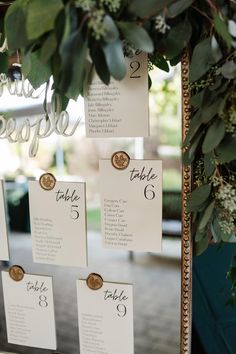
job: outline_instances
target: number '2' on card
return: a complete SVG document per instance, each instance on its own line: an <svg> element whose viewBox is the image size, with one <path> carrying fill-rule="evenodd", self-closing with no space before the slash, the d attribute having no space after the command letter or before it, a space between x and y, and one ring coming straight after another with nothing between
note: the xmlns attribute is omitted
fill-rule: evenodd
<svg viewBox="0 0 236 354"><path fill-rule="evenodd" d="M77 182L56 182L54 189L49 191L42 189L37 181L29 181L29 193L30 213L31 229L33 248L33 258L35 262L42 263L68 266L87 267L87 237L86 214L85 183Z"/></svg>
<svg viewBox="0 0 236 354"><path fill-rule="evenodd" d="M102 287L98 290L91 290L87 285L85 280L77 280L78 309L80 346L80 353L83 354L97 353L114 354L134 354L133 313L133 287L129 284L114 283L104 282Z"/></svg>
<svg viewBox="0 0 236 354"><path fill-rule="evenodd" d="M162 247L162 160L130 160L129 166L124 170L118 170L113 167L110 160L100 160L100 166L101 203L102 209L102 225L103 245L108 248L113 248L130 250L148 252L160 252Z"/></svg>
<svg viewBox="0 0 236 354"><path fill-rule="evenodd" d="M15 281L10 277L8 272L2 271L2 277L5 313L6 317L8 343L54 350L56 349L56 335L52 281L52 277L25 274L23 279L20 281Z"/></svg>

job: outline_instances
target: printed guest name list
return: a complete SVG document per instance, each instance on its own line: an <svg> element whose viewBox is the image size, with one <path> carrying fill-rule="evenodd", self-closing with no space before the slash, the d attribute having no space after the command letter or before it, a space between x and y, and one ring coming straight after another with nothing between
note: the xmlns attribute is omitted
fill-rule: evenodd
<svg viewBox="0 0 236 354"><path fill-rule="evenodd" d="M118 170L113 167L110 160L101 160L100 165L102 220L102 225L103 245L108 248L113 248L140 251L153 252L161 252L162 228L162 161L158 160L131 160L129 166L124 170Z"/></svg>

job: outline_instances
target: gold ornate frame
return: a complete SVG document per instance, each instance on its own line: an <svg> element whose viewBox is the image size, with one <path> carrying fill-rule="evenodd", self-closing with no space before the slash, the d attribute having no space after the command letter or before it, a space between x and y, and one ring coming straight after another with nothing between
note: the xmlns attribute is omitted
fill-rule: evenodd
<svg viewBox="0 0 236 354"><path fill-rule="evenodd" d="M191 354L191 340L192 318L192 250L191 227L191 217L187 210L187 200L188 196L191 191L191 168L186 166L182 166L182 251L181 284L181 331L180 354ZM189 78L189 53L186 49L182 57L181 67L182 89L182 140L183 142L189 128L191 111L190 110L190 101Z"/></svg>

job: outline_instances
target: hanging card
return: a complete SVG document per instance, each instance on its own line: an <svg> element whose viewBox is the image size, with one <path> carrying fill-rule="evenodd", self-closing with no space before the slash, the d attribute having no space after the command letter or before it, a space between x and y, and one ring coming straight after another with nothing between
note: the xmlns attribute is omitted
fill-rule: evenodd
<svg viewBox="0 0 236 354"><path fill-rule="evenodd" d="M78 309L80 346L80 354L100 353L109 354L134 354L133 326L133 290L132 285L126 284L104 282L102 288L98 290L91 290L87 285L85 280L77 280Z"/></svg>
<svg viewBox="0 0 236 354"><path fill-rule="evenodd" d="M100 167L101 203L103 246L109 248L124 249L128 250L152 252L161 252L162 230L162 161L158 160L130 160L129 166L123 170L118 170L114 168L110 160L100 160Z"/></svg>
<svg viewBox="0 0 236 354"><path fill-rule="evenodd" d="M42 276L27 274L26 273L21 281L15 281L10 277L8 272L3 271L2 276L4 303L7 328L7 337L9 343L39 348L56 350L56 336L55 323L52 278L47 276Z"/></svg>
<svg viewBox="0 0 236 354"><path fill-rule="evenodd" d="M8 261L9 259L9 253L8 234L7 222L6 217L7 217L6 212L5 204L4 191L4 185L2 180L0 180L0 260Z"/></svg>
<svg viewBox="0 0 236 354"><path fill-rule="evenodd" d="M34 262L67 266L87 267L87 243L86 220L86 210L85 187L85 183L77 182L56 182L55 187L51 190L46 190L42 189L38 181L29 181L29 192L30 214L31 229L33 248L33 258Z"/></svg>
<svg viewBox="0 0 236 354"><path fill-rule="evenodd" d="M112 79L108 86L103 83L99 78L96 73L94 78L85 95L85 107L86 133L87 137L142 137L149 136L149 120L148 81L147 54L140 52L131 58L126 58L127 73L124 79L120 81Z"/></svg>

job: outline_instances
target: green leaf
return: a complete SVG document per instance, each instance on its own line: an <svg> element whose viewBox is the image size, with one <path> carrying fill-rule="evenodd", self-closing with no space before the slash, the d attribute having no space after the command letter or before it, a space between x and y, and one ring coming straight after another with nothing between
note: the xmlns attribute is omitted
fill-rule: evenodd
<svg viewBox="0 0 236 354"><path fill-rule="evenodd" d="M31 0L28 4L26 24L28 37L30 39L35 39L54 28L54 23L57 16L63 7L63 2L60 0Z"/></svg>
<svg viewBox="0 0 236 354"><path fill-rule="evenodd" d="M199 224L199 230L201 230L205 229L205 228L209 221L212 215L213 211L215 207L215 201L213 201L213 202L209 204L207 208L206 208Z"/></svg>
<svg viewBox="0 0 236 354"><path fill-rule="evenodd" d="M228 79L232 79L236 78L236 65L233 60L227 62L222 66L221 71L223 76Z"/></svg>
<svg viewBox="0 0 236 354"><path fill-rule="evenodd" d="M28 75L27 77L34 89L36 89L40 87L40 86L48 81L51 75L51 69L49 64L42 63L39 59L40 54L38 50L37 52L35 52L31 53L31 70Z"/></svg>
<svg viewBox="0 0 236 354"><path fill-rule="evenodd" d="M231 40L232 40L231 36L229 32L227 23L216 13L214 15L214 25L216 30L220 37L224 40L228 47L229 48L231 48Z"/></svg>
<svg viewBox="0 0 236 354"><path fill-rule="evenodd" d="M96 45L93 45L90 51L90 54L92 59L95 66L96 71L100 79L107 85L110 83L110 73L106 63L106 61L104 53L102 49L98 43L94 44Z"/></svg>
<svg viewBox="0 0 236 354"><path fill-rule="evenodd" d="M204 139L202 147L202 151L204 154L208 153L218 146L224 137L225 133L225 125L223 120L222 119L218 119L212 124L211 124L207 131L206 135Z"/></svg>
<svg viewBox="0 0 236 354"><path fill-rule="evenodd" d="M192 118L190 122L190 124L188 132L184 141L183 147L187 147L190 142L194 137L200 127L202 123L200 117L201 112L199 109Z"/></svg>
<svg viewBox="0 0 236 354"><path fill-rule="evenodd" d="M201 91L190 98L190 104L195 108L200 108L202 104L203 98L203 97L205 90L203 90Z"/></svg>
<svg viewBox="0 0 236 354"><path fill-rule="evenodd" d="M175 17L182 13L184 11L191 6L194 1L195 0L177 0L179 1L175 1L172 5L169 6L167 10L168 12L168 17Z"/></svg>
<svg viewBox="0 0 236 354"><path fill-rule="evenodd" d="M28 77L28 76L30 72L32 67L31 58L31 52L27 52L29 53L24 54L21 56L22 72L24 76L24 77Z"/></svg>
<svg viewBox="0 0 236 354"><path fill-rule="evenodd" d="M218 219L217 217L214 217L210 225L210 227L212 235L214 242L216 242L217 243L221 241L221 232Z"/></svg>
<svg viewBox="0 0 236 354"><path fill-rule="evenodd" d="M217 147L216 152L217 157L220 163L228 163L234 160L236 160L236 138L233 136L229 134L226 134L220 145Z"/></svg>
<svg viewBox="0 0 236 354"><path fill-rule="evenodd" d="M188 204L187 208L189 212L198 210L199 207L207 200L210 195L211 191L211 187L209 184L205 184L198 187L193 191L188 200Z"/></svg>
<svg viewBox="0 0 236 354"><path fill-rule="evenodd" d="M103 23L106 29L106 34L105 32L104 38L105 42L109 43L114 41L118 39L119 37L119 32L114 21L113 20L111 16L107 15L104 18L104 19Z"/></svg>
<svg viewBox="0 0 236 354"><path fill-rule="evenodd" d="M204 155L204 170L207 177L208 177L212 176L215 170L215 166L214 155L211 151L210 153Z"/></svg>
<svg viewBox="0 0 236 354"><path fill-rule="evenodd" d="M131 44L137 49L141 50L147 53L152 53L154 49L153 43L147 31L142 27L133 23L129 22L118 22L118 25L122 33L127 41Z"/></svg>
<svg viewBox="0 0 236 354"><path fill-rule="evenodd" d="M215 37L216 36L212 36L211 43L212 54L213 60L213 64L219 61L222 57L223 56L219 45Z"/></svg>
<svg viewBox="0 0 236 354"><path fill-rule="evenodd" d="M199 145L200 140L202 139L203 131L196 136L194 138L191 144L188 149L184 154L183 157L183 161L184 165L189 165L194 161L197 149Z"/></svg>
<svg viewBox="0 0 236 354"><path fill-rule="evenodd" d="M61 44L60 48L60 52L62 64L62 72L59 85L62 92L66 92L66 96L70 98L77 99L78 95L83 92L83 80L86 74L85 69L85 65L87 53L87 40L84 40L80 31L78 30L75 32L71 33L65 38Z"/></svg>
<svg viewBox="0 0 236 354"><path fill-rule="evenodd" d="M202 238L199 242L195 242L194 245L194 255L197 256L201 255L208 247L208 244L209 242L207 237Z"/></svg>
<svg viewBox="0 0 236 354"><path fill-rule="evenodd" d="M199 242L200 241L205 237L206 237L206 231L205 229L201 230L198 229L196 233L194 238L195 242Z"/></svg>
<svg viewBox="0 0 236 354"><path fill-rule="evenodd" d="M8 57L7 53L0 53L0 73L3 73L7 74L8 70Z"/></svg>
<svg viewBox="0 0 236 354"><path fill-rule="evenodd" d="M140 0L132 0L130 1L129 10L130 12L141 18L153 16L157 14L166 7L168 6L176 0L144 0L146 1Z"/></svg>
<svg viewBox="0 0 236 354"><path fill-rule="evenodd" d="M13 2L13 4L9 7L5 17L5 30L8 43L8 46L10 50L15 50L24 47L28 44L29 41L27 36L26 27L26 6L28 2L27 0L20 0Z"/></svg>
<svg viewBox="0 0 236 354"><path fill-rule="evenodd" d="M121 80L125 77L126 71L125 59L124 58L122 44L120 40L116 40L116 41L106 44L103 45L103 49L107 65L109 69L111 75L117 80Z"/></svg>
<svg viewBox="0 0 236 354"><path fill-rule="evenodd" d="M56 50L57 46L57 40L55 35L53 31L52 33L49 34L49 35L42 45L41 51L40 58L42 62L48 62L49 60L52 56Z"/></svg>
<svg viewBox="0 0 236 354"><path fill-rule="evenodd" d="M221 113L224 107L226 100L227 97L221 95L221 97L216 97L214 101L212 103L210 99L209 100L205 105L205 101L202 105L200 117L200 119L203 123L207 123L218 114Z"/></svg>
<svg viewBox="0 0 236 354"><path fill-rule="evenodd" d="M165 52L167 59L171 59L174 58L179 55L186 46L187 46L192 34L192 27L187 17L186 17L184 21L179 22L177 25L172 27L165 38L161 43L165 48Z"/></svg>
<svg viewBox="0 0 236 354"><path fill-rule="evenodd" d="M216 63L218 61L217 59L213 57L212 50L211 37L205 39L199 43L194 47L192 58L190 66L190 81L195 81L199 79L211 68L212 64Z"/></svg>
<svg viewBox="0 0 236 354"><path fill-rule="evenodd" d="M156 53L150 58L152 63L157 67L162 70L166 72L169 72L170 69L169 68L168 62L166 60L161 54L157 53Z"/></svg>
<svg viewBox="0 0 236 354"><path fill-rule="evenodd" d="M221 238L223 242L230 243L235 243L236 241L236 236L233 234L226 233L222 231L221 234Z"/></svg>

